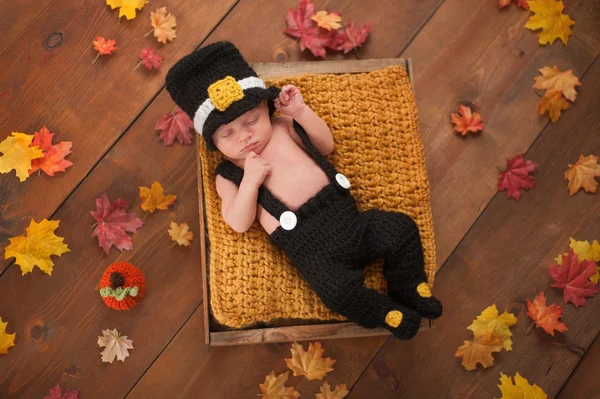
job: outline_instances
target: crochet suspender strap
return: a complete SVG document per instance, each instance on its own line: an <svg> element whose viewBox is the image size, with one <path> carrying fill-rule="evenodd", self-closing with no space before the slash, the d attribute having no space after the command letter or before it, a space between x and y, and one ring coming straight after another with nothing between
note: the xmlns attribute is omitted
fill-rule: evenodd
<svg viewBox="0 0 600 399"><path fill-rule="evenodd" d="M337 172L333 165L328 161L310 141L306 132L304 128L295 120L293 120L293 125L298 135L301 139L304 145L311 156L315 161L328 176L331 180L335 180Z"/></svg>
<svg viewBox="0 0 600 399"><path fill-rule="evenodd" d="M258 201L261 206L274 217L279 220L282 213L289 210L280 200L273 196L271 192L261 185L258 191ZM234 164L230 160L225 160L218 165L215 169L215 175L220 175L231 181L239 187L241 183L244 173L243 169Z"/></svg>

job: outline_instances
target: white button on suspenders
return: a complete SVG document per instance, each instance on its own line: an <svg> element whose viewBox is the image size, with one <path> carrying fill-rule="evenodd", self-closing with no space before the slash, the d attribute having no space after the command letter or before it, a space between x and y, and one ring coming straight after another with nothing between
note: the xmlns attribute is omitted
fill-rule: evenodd
<svg viewBox="0 0 600 399"><path fill-rule="evenodd" d="M337 173L336 176L335 175L337 181L340 186L346 189L349 189L350 185L350 183L348 179L342 174L341 173Z"/></svg>
<svg viewBox="0 0 600 399"><path fill-rule="evenodd" d="M296 226L297 222L297 218L295 214L290 211L286 211L281 214L280 219L280 221L279 219L282 228L286 230L291 230Z"/></svg>

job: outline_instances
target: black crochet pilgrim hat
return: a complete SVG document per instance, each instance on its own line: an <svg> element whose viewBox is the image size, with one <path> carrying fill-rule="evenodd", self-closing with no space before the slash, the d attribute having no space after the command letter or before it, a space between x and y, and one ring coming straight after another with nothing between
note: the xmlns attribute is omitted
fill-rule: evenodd
<svg viewBox="0 0 600 399"><path fill-rule="evenodd" d="M275 110L274 101L280 92L280 88L274 86L266 87L265 83L245 60L235 45L228 41L219 41L196 50L180 59L176 64L171 67L166 76L166 88L173 100L194 121L194 129L205 138L208 149L212 151L216 150L212 138L213 134L221 125L229 123L259 105L262 100L267 100L270 117Z"/></svg>

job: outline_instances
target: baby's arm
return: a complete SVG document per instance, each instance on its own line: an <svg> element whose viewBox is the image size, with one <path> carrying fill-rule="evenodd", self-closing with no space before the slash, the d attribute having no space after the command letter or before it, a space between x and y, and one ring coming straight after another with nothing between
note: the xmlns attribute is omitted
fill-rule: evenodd
<svg viewBox="0 0 600 399"><path fill-rule="evenodd" d="M311 142L321 154L327 155L333 152L334 148L334 141L332 133L327 125L309 106L305 104L299 89L292 85L287 85L282 88L280 93L274 104L283 116L288 132L295 142L304 147L300 138L295 131L293 124L294 119L304 128Z"/></svg>
<svg viewBox="0 0 600 399"><path fill-rule="evenodd" d="M258 194L259 189L267 175L271 173L271 168L268 162L254 152L250 152L245 161L244 168L244 175L240 184L239 188L233 183L218 174L215 182L217 194L222 198L222 215L224 220L231 228L237 232L242 233L248 230L252 225L256 217L256 213Z"/></svg>

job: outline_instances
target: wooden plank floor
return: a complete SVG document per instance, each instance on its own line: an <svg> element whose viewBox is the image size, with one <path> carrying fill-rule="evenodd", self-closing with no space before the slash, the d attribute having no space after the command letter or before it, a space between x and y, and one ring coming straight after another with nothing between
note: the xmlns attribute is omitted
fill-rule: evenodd
<svg viewBox="0 0 600 399"><path fill-rule="evenodd" d="M14 174L0 175L0 246L6 247L9 237L23 234L31 218L61 220L57 234L65 238L71 252L57 259L52 277L35 270L24 277L12 257L0 265L0 316L17 335L16 345L0 358L0 398L41 398L55 385L80 390L80 398L255 398L267 373L287 371L283 359L289 356L289 343L209 348L203 345L204 328L198 239L189 248L171 247L166 231L169 221L188 221L192 230L198 232L195 155L191 146L164 147L156 138L154 122L175 105L164 89L164 77L170 65L193 49L221 39L233 40L249 62L316 60L309 54L300 52L295 40L283 34L285 14L297 1L238 0L200 1L169 0L147 4L135 20L116 23L117 13L99 1L0 1L4 16L0 25L0 142L14 131L32 133L46 124L59 140L73 140L72 167L52 178L41 174L20 184ZM368 42L358 50L361 59L403 57L413 59L417 108L429 175L439 269L433 290L446 307L434 328L409 341L380 337L323 341L326 355L338 360L326 379L332 385L344 382L350 390L349 398L467 398L500 397L499 375L519 373L543 388L550 398L600 398L596 366L600 361L600 300L593 297L585 308L563 307L569 333L552 338L536 328L527 336L526 299L543 290L550 303L563 303L559 291L550 287L547 264L568 245L569 237L600 239L600 196L581 193L569 198L563 173L581 154L600 154L600 8L597 1L565 0L565 10L576 22L568 45L539 46L536 34L523 28L528 14L514 6L499 11L495 0L383 0L374 7L363 1L313 1L317 9L339 10L344 18L374 24ZM157 180L178 197L176 207L144 217L145 225L133 236L134 250L104 254L91 234L93 201L105 191L111 200L121 197L132 202L131 210L142 217L137 188ZM469 335L466 326L492 302L520 316L513 330L514 351L497 354L493 368L466 372L453 352ZM136 311L116 313L102 304L95 287L104 269L115 260L127 260L142 267L148 280L148 296ZM554 125L536 114L539 98L532 86L539 67L556 65L562 70L572 69L582 82L576 104ZM496 190L497 166L505 164L506 158L520 152L541 165L536 172L537 187L515 202ZM134 340L134 348L125 362L101 363L96 338L104 328L117 328ZM482 113L486 129L479 137L462 139L452 134L448 114L467 101ZM177 39L165 46L147 38L149 14L161 5L177 16ZM139 49L151 44L166 57L161 71L134 70ZM91 41L98 35L117 38L119 50L93 64ZM306 397L314 397L322 382L292 376L288 382ZM330 55L328 59L356 59L356 53Z"/></svg>

